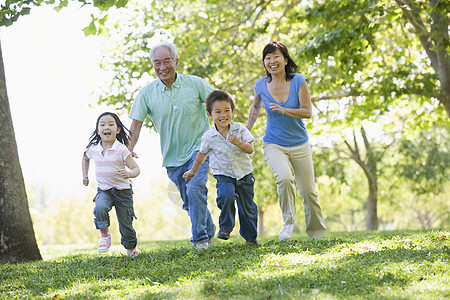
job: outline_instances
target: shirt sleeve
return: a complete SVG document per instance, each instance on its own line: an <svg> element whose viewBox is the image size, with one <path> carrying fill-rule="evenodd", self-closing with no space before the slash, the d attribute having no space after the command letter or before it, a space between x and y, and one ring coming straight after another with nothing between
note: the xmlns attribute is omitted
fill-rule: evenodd
<svg viewBox="0 0 450 300"><path fill-rule="evenodd" d="M129 114L129 118L139 121L144 122L144 121L149 113L150 115L150 110L147 104L148 102L149 104L149 97L147 91L146 93L146 88L143 88L138 94L133 103Z"/></svg>
<svg viewBox="0 0 450 300"><path fill-rule="evenodd" d="M123 161L125 162L128 156L132 154L131 153L125 145L121 144L121 148L122 156Z"/></svg>
<svg viewBox="0 0 450 300"><path fill-rule="evenodd" d="M194 77L195 79L196 85L199 95L200 98L203 103L205 103L206 99L208 96L214 89L207 81L199 77Z"/></svg>
<svg viewBox="0 0 450 300"><path fill-rule="evenodd" d="M208 139L205 132L201 139L201 145L199 151L200 152L204 154L207 154L211 149L210 145L209 147Z"/></svg>
<svg viewBox="0 0 450 300"><path fill-rule="evenodd" d="M91 154L91 147L89 147L89 148L85 150L86 157L89 159L92 159Z"/></svg>
<svg viewBox="0 0 450 300"><path fill-rule="evenodd" d="M242 137L242 141L246 143L249 143L254 141L254 137L253 137L248 129L242 124L240 124L240 130L239 130Z"/></svg>

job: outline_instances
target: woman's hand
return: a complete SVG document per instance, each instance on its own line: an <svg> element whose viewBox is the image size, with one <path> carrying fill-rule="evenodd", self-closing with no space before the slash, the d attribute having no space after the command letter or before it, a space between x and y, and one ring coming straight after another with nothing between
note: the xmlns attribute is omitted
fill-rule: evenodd
<svg viewBox="0 0 450 300"><path fill-rule="evenodd" d="M278 104L274 103L271 103L270 108L270 110L275 111L276 111L282 114L286 114L287 110L287 109L283 107Z"/></svg>

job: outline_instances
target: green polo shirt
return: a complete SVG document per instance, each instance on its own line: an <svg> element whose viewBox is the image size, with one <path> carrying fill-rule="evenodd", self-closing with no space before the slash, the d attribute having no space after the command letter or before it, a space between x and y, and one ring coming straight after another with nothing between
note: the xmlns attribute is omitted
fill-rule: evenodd
<svg viewBox="0 0 450 300"><path fill-rule="evenodd" d="M203 79L195 76L189 75L177 74L177 77L172 86L172 90L166 87L160 79L155 80L141 89L133 104L129 114L130 118L143 122L148 114L160 135L161 152L163 159L162 167L173 167L180 166L187 162L194 152L199 150L203 133L209 129L209 122L206 112L204 103L209 93L213 91L213 87Z"/></svg>

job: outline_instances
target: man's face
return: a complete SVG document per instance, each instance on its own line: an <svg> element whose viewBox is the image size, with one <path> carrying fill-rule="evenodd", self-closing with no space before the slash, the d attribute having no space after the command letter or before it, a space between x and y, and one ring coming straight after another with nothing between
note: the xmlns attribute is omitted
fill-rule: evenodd
<svg viewBox="0 0 450 300"><path fill-rule="evenodd" d="M169 49L165 47L159 47L154 53L152 62L157 76L168 86L170 87L176 78L176 69L178 64L178 60L174 61L172 57Z"/></svg>

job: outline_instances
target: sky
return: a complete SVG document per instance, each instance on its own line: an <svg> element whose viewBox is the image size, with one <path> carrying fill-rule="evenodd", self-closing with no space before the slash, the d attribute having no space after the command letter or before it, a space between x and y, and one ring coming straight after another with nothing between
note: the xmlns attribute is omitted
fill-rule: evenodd
<svg viewBox="0 0 450 300"><path fill-rule="evenodd" d="M73 6L57 12L49 7L39 7L31 9L31 14L22 17L10 27L0 27L0 39L5 69L7 88L20 161L27 189L35 188L44 189L47 196L53 200L61 200L68 196L84 196L89 189L82 185L81 166L81 158L90 136L94 129L97 118L103 111L113 111L112 107L98 106L95 92L109 87L112 76L98 66L101 58L102 41L97 37L85 37L82 29L90 23L90 10ZM137 162L141 169L141 175L133 180L134 192L149 192L150 182L165 174L165 170L161 166L162 161L158 135L143 128L135 151L139 156ZM92 161L89 173L91 181L95 183L94 165ZM129 128L131 121L126 115L121 115L121 121Z"/></svg>

